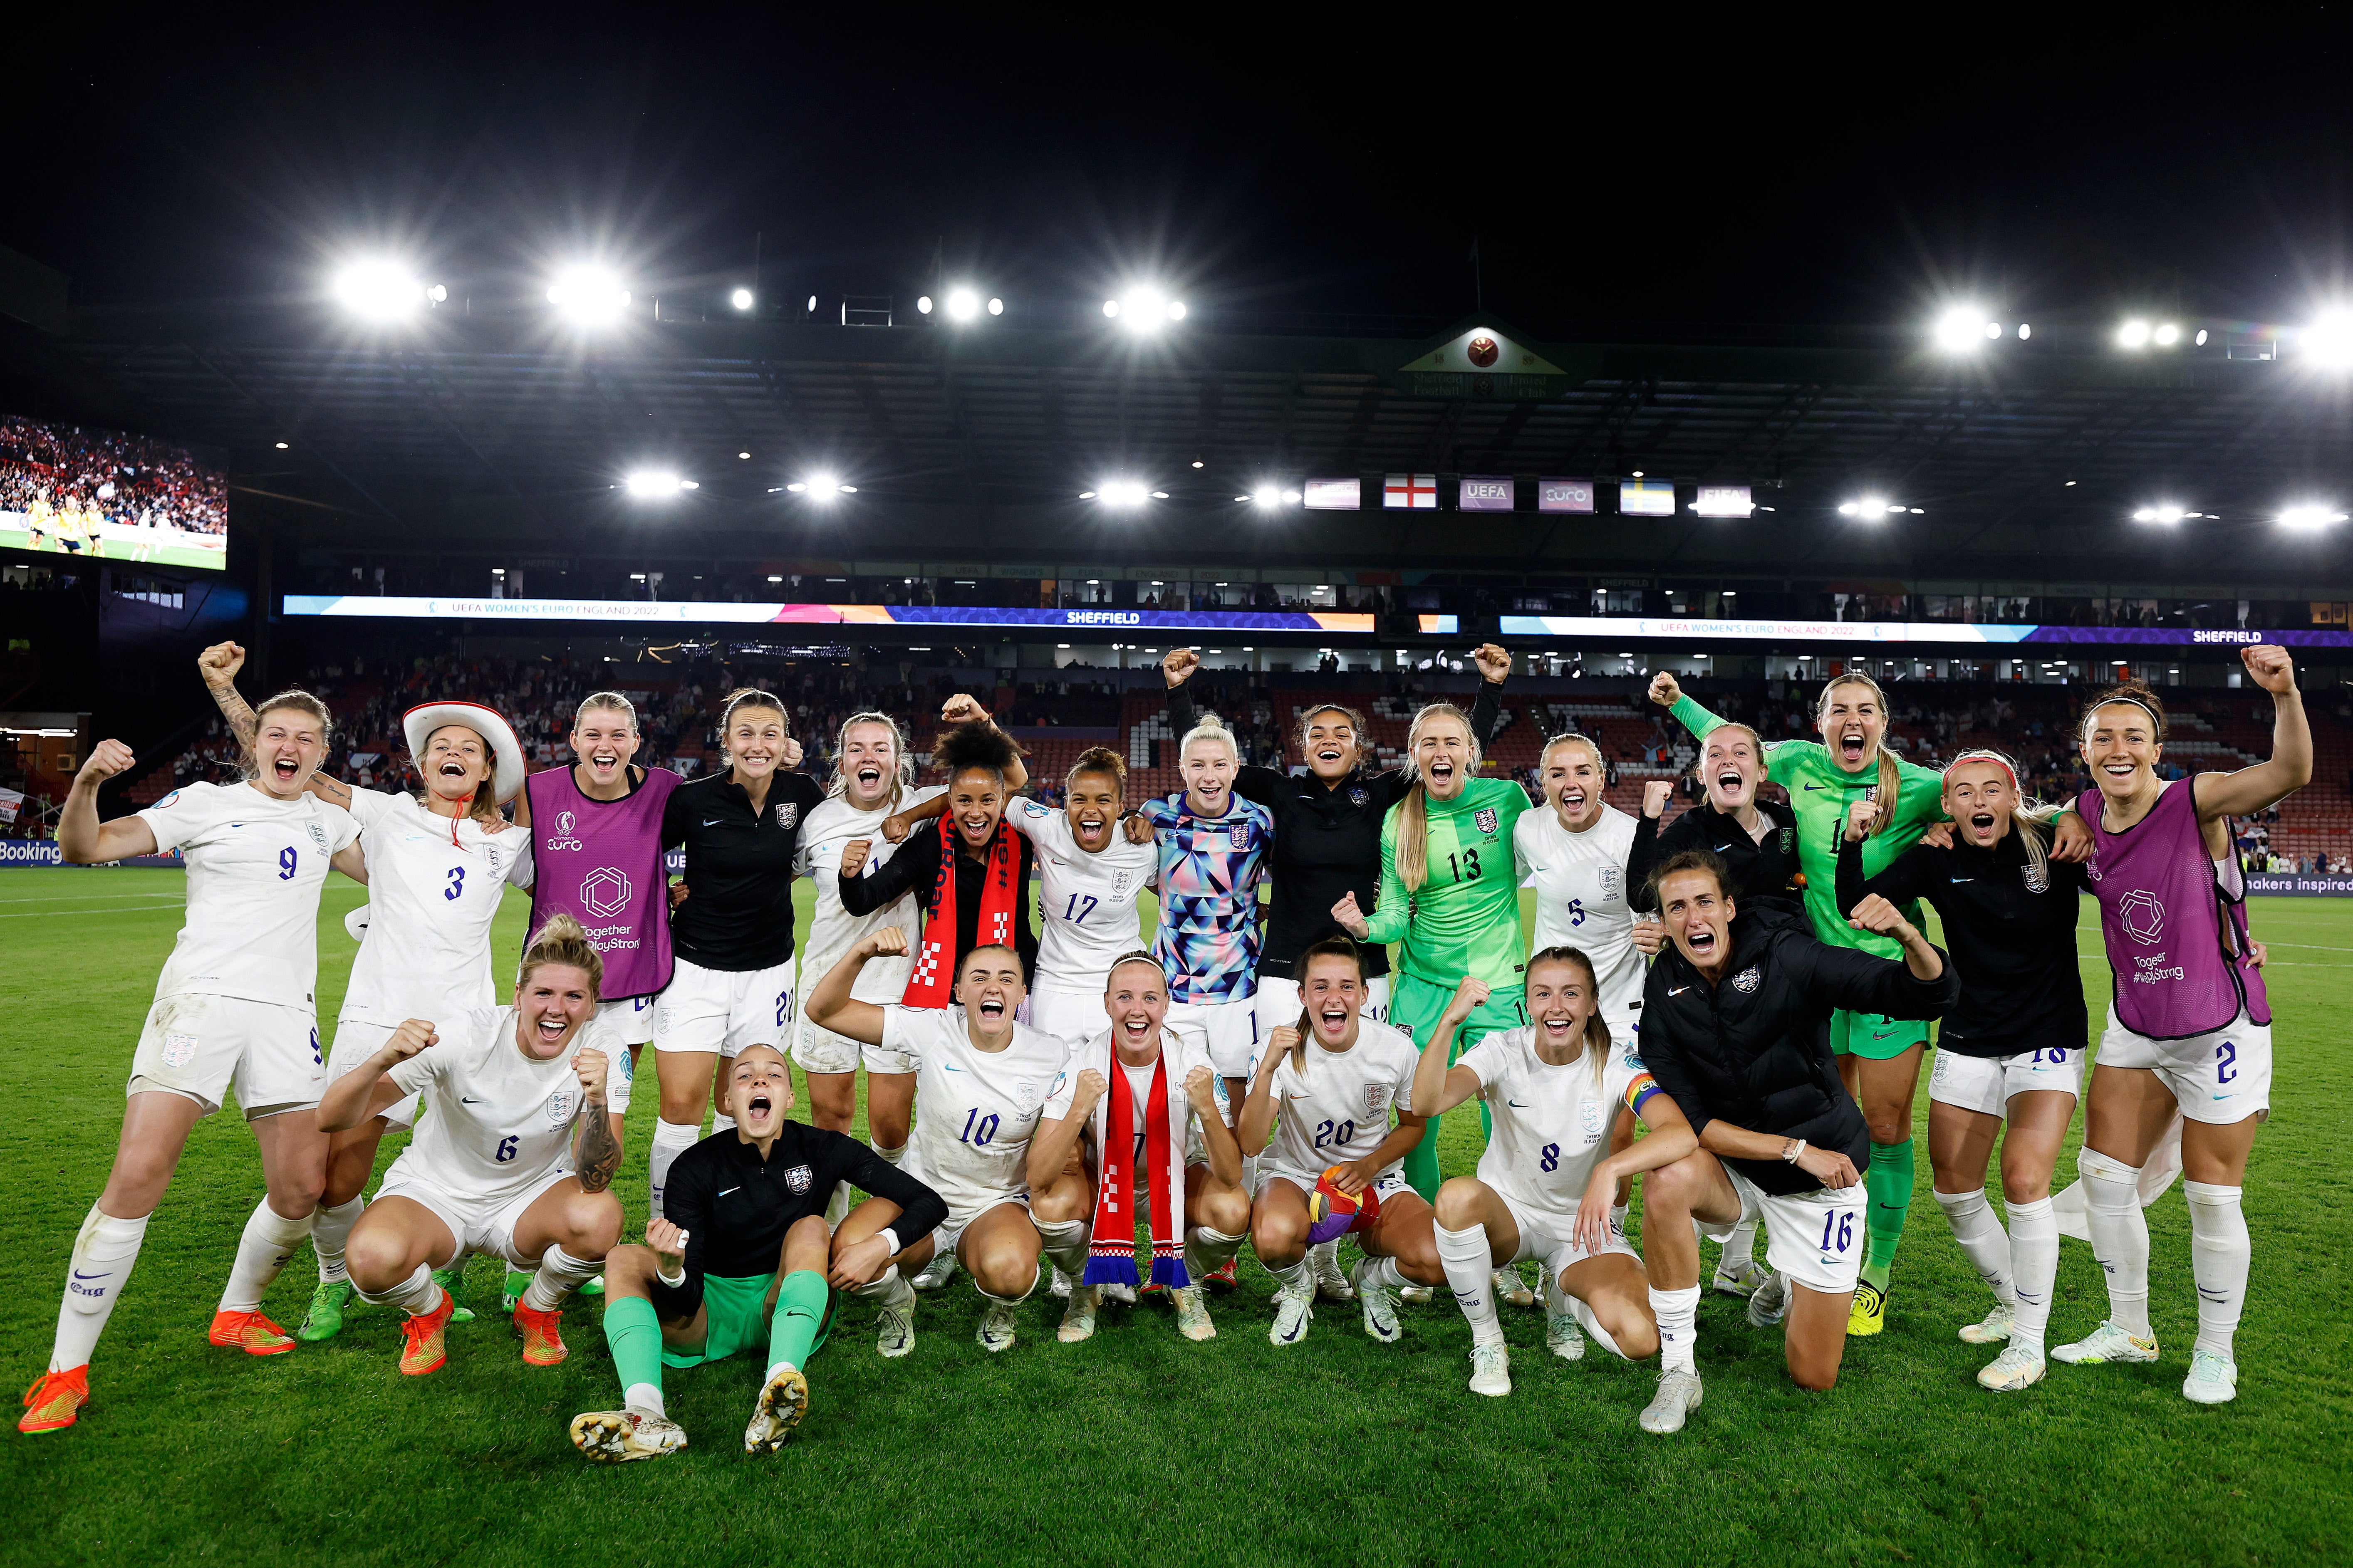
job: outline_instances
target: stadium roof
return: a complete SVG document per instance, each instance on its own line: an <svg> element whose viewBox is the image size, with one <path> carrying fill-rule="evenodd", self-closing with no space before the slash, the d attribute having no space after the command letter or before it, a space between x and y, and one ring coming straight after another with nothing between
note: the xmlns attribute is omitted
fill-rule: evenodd
<svg viewBox="0 0 2353 1568"><path fill-rule="evenodd" d="M559 328L543 310L448 304L398 334L363 335L310 301L269 306L84 310L7 335L5 368L43 407L227 449L240 509L280 511L308 542L405 541L430 548L649 549L649 514L615 489L628 469L660 465L699 481L659 521L663 543L715 554L934 554L981 562L1130 553L1157 561L1283 559L1430 570L1867 571L1924 578L2307 580L2342 554L2273 521L2300 496L2353 497L2353 412L2346 385L2242 341L2140 357L2035 342L1957 358L1888 336L1578 328L1536 337L1491 315L1333 336L1286 323L1200 318L1145 339L1073 312L1047 325L853 325L813 321L629 319L597 338ZM1605 482L1599 516L1382 512L1378 479L1387 471L1595 478ZM1611 516L1607 481L1641 473L1653 480L1750 486L1763 513L1743 521ZM1236 497L1321 474L1366 477L1365 512L1260 511ZM1078 497L1117 476L1168 495L1119 514ZM1492 374L1424 369L1479 334L1503 344ZM859 491L824 511L780 489L821 469ZM1837 505L1869 493L1920 510L1873 525L1840 517ZM2165 501L2207 517L2168 530L2131 522L2131 511Z"/></svg>

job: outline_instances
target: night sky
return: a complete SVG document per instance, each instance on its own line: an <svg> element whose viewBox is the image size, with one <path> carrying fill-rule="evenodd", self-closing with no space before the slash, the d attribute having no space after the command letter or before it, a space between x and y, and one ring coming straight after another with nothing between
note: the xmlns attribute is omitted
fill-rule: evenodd
<svg viewBox="0 0 2353 1568"><path fill-rule="evenodd" d="M2062 32L2040 11L1942 10L1936 33L1897 33L1859 13L1813 33L1712 20L1711 8L1643 7L1635 24L1530 21L1475 6L1335 14L1313 28L1244 13L1169 10L1147 30L1082 11L1031 19L977 10L930 22L876 6L867 26L637 11L608 24L572 12L518 26L420 12L362 23L308 10L158 35L125 16L75 54L11 73L9 188L0 240L73 275L81 303L268 298L313 290L335 258L389 241L456 290L483 297L538 289L554 260L600 249L639 290L688 298L748 276L756 230L768 300L923 289L937 236L949 269L1008 298L1015 321L1039 301L1098 301L1121 280L1155 274L1202 310L1459 315L1472 308L1472 241L1478 237L1488 306L1525 322L1905 322L1963 293L2005 316L2103 322L2127 310L2294 322L2346 279L2352 49L2332 10L2272 11L2120 13Z"/></svg>

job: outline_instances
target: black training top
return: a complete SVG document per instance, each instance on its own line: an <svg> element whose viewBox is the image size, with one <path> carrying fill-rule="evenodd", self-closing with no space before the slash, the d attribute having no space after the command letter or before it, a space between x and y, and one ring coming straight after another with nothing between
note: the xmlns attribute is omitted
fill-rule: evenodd
<svg viewBox="0 0 2353 1568"><path fill-rule="evenodd" d="M1937 910L1962 979L1960 999L1939 1027L1938 1047L1968 1056L1990 1058L2042 1049L2083 1050L2087 1039L2087 1015L2075 939L2081 893L2088 889L2082 867L2051 860L2039 875L2031 865L2021 832L2015 828L1987 851L1957 841L1952 848L1916 845L1868 881L1862 875L1861 845L1841 840L1837 876L1838 908L1849 910L1868 893L1899 904L1923 897Z"/></svg>
<svg viewBox="0 0 2353 1568"><path fill-rule="evenodd" d="M1276 818L1272 866L1275 888L1256 973L1262 978L1292 978L1293 962L1306 947L1327 936L1347 934L1329 912L1343 896L1354 891L1361 909L1372 910L1379 887L1381 827L1386 813L1403 797L1412 779L1403 767L1377 772L1358 767L1330 787L1311 773L1297 776L1276 768L1247 764L1238 770L1232 791L1271 811ZM1499 714L1498 684L1482 679L1470 721L1483 746ZM1168 689L1168 721L1180 738L1197 721L1187 685ZM1362 948L1367 979L1389 973L1387 947L1370 943Z"/></svg>
<svg viewBox="0 0 2353 1568"><path fill-rule="evenodd" d="M687 1234L683 1283L674 1287L654 1280L650 1295L659 1316L670 1321L691 1317L702 1300L704 1279L765 1278L777 1272L786 1232L802 1217L823 1215L839 1181L898 1205L902 1214L892 1226L902 1247L929 1234L948 1216L945 1203L931 1188L846 1135L787 1120L764 1162L756 1147L731 1128L679 1153L669 1173L663 1201L664 1216Z"/></svg>
<svg viewBox="0 0 2353 1568"><path fill-rule="evenodd" d="M665 847L685 844L688 897L670 915L671 943L677 956L705 968L731 972L759 971L790 961L794 948L793 869L802 822L826 797L822 786L807 774L780 771L772 775L764 809L755 816L747 793L726 771L687 782L672 791L664 807L662 840Z"/></svg>
<svg viewBox="0 0 2353 1568"><path fill-rule="evenodd" d="M1704 797L1662 829L1658 819L1639 816L1626 872L1628 897L1639 909L1656 910L1657 900L1649 885L1654 868L1677 853L1691 849L1706 849L1725 859L1734 877L1733 898L1744 914L1762 904L1793 914L1804 914L1795 814L1788 805L1759 799L1756 809L1774 826L1761 842L1753 838L1733 816L1719 811Z"/></svg>
<svg viewBox="0 0 2353 1568"><path fill-rule="evenodd" d="M925 910L932 907L937 889L941 847L939 823L924 822L869 875L837 877L839 896L846 910L853 916L863 916L886 908L912 890ZM1008 826L999 829L1010 835L1018 855L1014 904L1017 950L1027 982L1034 980L1039 940L1029 919L1035 858L1029 840ZM977 922L987 876L987 863L960 851L953 853L957 921L955 963L971 952L977 940ZM905 932L913 950L921 932Z"/></svg>
<svg viewBox="0 0 2353 1568"><path fill-rule="evenodd" d="M1861 1173L1871 1157L1867 1124L1840 1078L1829 1038L1829 1015L1838 1007L1907 1019L1931 1019L1947 1010L1959 992L1959 980L1949 958L1936 981L1917 981L1904 963L1822 943L1793 923L1758 923L1741 919L1731 925L1732 956L1721 984L1710 984L1671 942L1649 970L1638 1049L1644 1064L1698 1131L1718 1118L1748 1131L1794 1138L1844 1153ZM1726 1158L1766 1194L1785 1195L1819 1189L1819 1182L1791 1163Z"/></svg>

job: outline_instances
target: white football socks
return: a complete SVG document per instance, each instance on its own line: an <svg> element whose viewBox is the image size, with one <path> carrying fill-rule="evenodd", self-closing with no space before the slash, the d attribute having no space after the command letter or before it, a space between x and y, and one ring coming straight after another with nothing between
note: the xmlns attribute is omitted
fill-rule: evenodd
<svg viewBox="0 0 2353 1568"><path fill-rule="evenodd" d="M2078 1169L2087 1204L2087 1222L2094 1251L2105 1274L2110 1320L2132 1336L2152 1338L2147 1314L2148 1233L2137 1185L2142 1172L2086 1146L2079 1153Z"/></svg>
<svg viewBox="0 0 2353 1568"><path fill-rule="evenodd" d="M2015 1300L2010 1243L1982 1187L1961 1193L1934 1192L1935 1200L1943 1210L1955 1240L1999 1302L2011 1305Z"/></svg>
<svg viewBox="0 0 2353 1568"><path fill-rule="evenodd" d="M355 1196L344 1204L330 1206L322 1204L313 1214L311 1235L322 1284L346 1280L345 1252L349 1235L365 1208L364 1197Z"/></svg>
<svg viewBox="0 0 2353 1568"><path fill-rule="evenodd" d="M837 1182L823 1216L829 1229L838 1227L846 1216L850 1205L850 1189L847 1182Z"/></svg>
<svg viewBox="0 0 2353 1568"><path fill-rule="evenodd" d="M1185 1263L1187 1275L1197 1285L1221 1268L1237 1255L1244 1237L1221 1232L1204 1226L1195 1226L1189 1232L1185 1249ZM1081 1259L1081 1269L1072 1276L1074 1280L1083 1274L1084 1225L1081 1224L1082 1238L1076 1250ZM1071 1272L1057 1256L1053 1260L1067 1272Z"/></svg>
<svg viewBox="0 0 2353 1568"><path fill-rule="evenodd" d="M438 1309L444 1294L433 1277L429 1265L419 1264L412 1274L381 1293L372 1293L363 1288L355 1289L359 1299L374 1306L395 1306L411 1316L425 1316Z"/></svg>
<svg viewBox="0 0 2353 1568"><path fill-rule="evenodd" d="M1757 1221L1746 1220L1739 1223L1725 1239L1717 1267L1718 1273L1731 1273L1740 1263L1753 1263L1754 1244L1757 1228Z"/></svg>
<svg viewBox="0 0 2353 1568"><path fill-rule="evenodd" d="M1696 1286L1666 1291L1651 1286L1648 1293L1659 1331L1662 1371L1695 1372L1695 1321L1702 1287ZM1589 1313L1579 1317L1590 1329Z"/></svg>
<svg viewBox="0 0 2353 1568"><path fill-rule="evenodd" d="M126 1219L106 1215L93 1204L73 1245L48 1371L66 1372L88 1363L136 1260L150 1217Z"/></svg>
<svg viewBox="0 0 2353 1568"><path fill-rule="evenodd" d="M1460 1231L1434 1225L1435 1244L1450 1288L1471 1327L1474 1345L1502 1345L1504 1342L1493 1288L1493 1270L1491 1245L1484 1225L1474 1225Z"/></svg>
<svg viewBox="0 0 2353 1568"><path fill-rule="evenodd" d="M904 1306L913 1302L915 1294L911 1284L902 1273L894 1261L873 1281L851 1288L848 1293L867 1300L876 1300L886 1306Z"/></svg>
<svg viewBox="0 0 2353 1568"><path fill-rule="evenodd" d="M887 1163L895 1167L901 1166L906 1151L906 1144L885 1148L878 1143L871 1146L874 1152Z"/></svg>
<svg viewBox="0 0 2353 1568"><path fill-rule="evenodd" d="M566 1296L602 1269L602 1259L580 1259L570 1255L559 1245L551 1244L543 1255L538 1268L521 1299L521 1303L535 1311L558 1310Z"/></svg>
<svg viewBox="0 0 2353 1568"><path fill-rule="evenodd" d="M628 1408L643 1411L666 1419L666 1407L662 1392L659 1386L651 1384L636 1384L628 1386L624 1392L624 1405Z"/></svg>
<svg viewBox="0 0 2353 1568"><path fill-rule="evenodd" d="M716 1112L713 1117L712 1135L715 1136L733 1131L736 1125L735 1119L723 1112Z"/></svg>
<svg viewBox="0 0 2353 1568"><path fill-rule="evenodd" d="M1053 1265L1071 1279L1073 1289L1078 1288L1084 1272L1091 1233L1091 1223L1085 1219L1061 1221L1033 1221L1040 1236L1043 1250Z"/></svg>
<svg viewBox="0 0 2353 1568"><path fill-rule="evenodd" d="M2042 1355L2060 1249L2061 1233L2053 1198L2046 1197L2032 1203L2008 1205L2013 1293L2015 1300L2011 1345Z"/></svg>
<svg viewBox="0 0 2353 1568"><path fill-rule="evenodd" d="M1398 1289L1413 1282L1404 1278L1393 1257L1367 1258L1364 1268L1363 1283L1371 1287ZM1301 1266L1313 1283L1312 1260L1303 1259Z"/></svg>
<svg viewBox="0 0 2353 1568"><path fill-rule="evenodd" d="M1312 1260L1304 1254L1293 1265L1281 1268L1266 1265L1262 1257L1260 1261L1285 1289L1312 1293L1314 1288Z"/></svg>
<svg viewBox="0 0 2353 1568"><path fill-rule="evenodd" d="M2199 1297L2199 1331L2194 1349L2232 1358L2235 1330L2242 1313L2251 1261L2251 1242L2242 1206L2242 1188L2184 1180L2191 1226L2193 1271Z"/></svg>
<svg viewBox="0 0 2353 1568"><path fill-rule="evenodd" d="M278 1214L265 1198L256 1208L244 1227L229 1278L216 1310L223 1311L258 1311L262 1297L301 1240L311 1233L311 1214L290 1219Z"/></svg>
<svg viewBox="0 0 2353 1568"><path fill-rule="evenodd" d="M658 1118L649 1153L649 1215L662 1216L664 1194L669 1171L678 1155L701 1140L700 1123L682 1124Z"/></svg>

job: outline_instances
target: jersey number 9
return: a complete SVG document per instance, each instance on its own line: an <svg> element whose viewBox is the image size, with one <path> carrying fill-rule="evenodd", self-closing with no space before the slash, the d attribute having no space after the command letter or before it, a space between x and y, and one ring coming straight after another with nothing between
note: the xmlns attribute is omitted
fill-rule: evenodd
<svg viewBox="0 0 2353 1568"><path fill-rule="evenodd" d="M298 851L290 846L280 850L278 861L280 868L278 874L280 879L290 880L295 877L299 864Z"/></svg>

